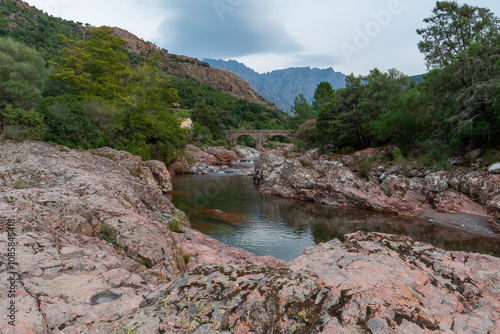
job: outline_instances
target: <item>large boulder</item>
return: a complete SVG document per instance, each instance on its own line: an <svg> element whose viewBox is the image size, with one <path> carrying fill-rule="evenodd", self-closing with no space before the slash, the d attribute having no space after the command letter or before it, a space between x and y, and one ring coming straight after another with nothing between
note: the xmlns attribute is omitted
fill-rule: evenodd
<svg viewBox="0 0 500 334"><path fill-rule="evenodd" d="M500 162L493 164L490 166L489 165L488 171L493 174L500 174Z"/></svg>
<svg viewBox="0 0 500 334"><path fill-rule="evenodd" d="M237 158L237 156L235 152L231 150L226 149L222 147L205 147L204 146L203 151L210 154L214 156L218 159L218 163L216 164L230 164L234 162Z"/></svg>
<svg viewBox="0 0 500 334"><path fill-rule="evenodd" d="M387 167L365 167L365 177L361 177L363 169L362 163L378 157L373 149L338 158L329 162L325 156L316 156L308 152L301 152L291 146L263 152L255 165L254 181L261 192L284 197L316 202L336 206L350 206L374 211L395 213L402 215L419 215L423 208L431 208L444 213L467 213L500 219L500 205L497 205L500 194L500 174L491 174L484 171L467 172L463 169L457 168L451 171L427 172L415 177L418 170L391 164Z"/></svg>
<svg viewBox="0 0 500 334"><path fill-rule="evenodd" d="M117 333L124 332L147 333L362 333L492 333L498 330L500 323L498 304L500 279L497 273L500 259L486 255L444 251L409 238L376 233L359 232L346 236L346 242L335 240L307 248L300 257L286 264L270 266L263 263L253 263L243 260L196 265L172 281L160 284L154 291L136 294L149 288L142 279L118 267L104 272L92 249L86 252L81 264L70 264L62 269L57 258L47 264L47 273L66 270L66 276L57 277L56 282L41 289L35 285L28 286L22 305L30 306L31 317L22 315L24 329L41 332L58 330L64 333ZM55 252L45 240L39 238L37 243L31 241L33 258L45 259L47 254L36 255L45 247ZM61 253L71 261L78 261L79 250L62 248ZM86 290L77 293L79 283L88 285ZM60 299L52 297L49 304L47 294L51 296L59 294ZM34 265L31 270L42 272ZM89 281L89 273L96 277ZM77 285L69 283L72 277ZM98 300L105 303L95 305Z"/></svg>
<svg viewBox="0 0 500 334"><path fill-rule="evenodd" d="M196 161L197 163L201 163L209 165L215 165L219 163L219 160L213 155L201 150L201 149L193 145L188 144L186 148L186 154L189 159L192 160Z"/></svg>
<svg viewBox="0 0 500 334"><path fill-rule="evenodd" d="M176 208L162 193L150 170L140 158L110 149L95 151L79 152L44 143L25 142L23 143L6 143L0 147L0 155L5 156L0 167L0 186L2 190L0 197L0 215L14 220L28 232L62 232L103 239L114 244L126 256L151 269L153 282L156 274L165 278L177 276L182 270L184 265L181 252L168 228L173 220L183 220L188 224L184 214ZM143 177L145 169L150 173L147 179Z"/></svg>
<svg viewBox="0 0 500 334"><path fill-rule="evenodd" d="M163 162L155 160L150 160L146 162L146 166L151 170L153 176L163 193L167 193L173 190L172 182L172 178L167 168Z"/></svg>
<svg viewBox="0 0 500 334"><path fill-rule="evenodd" d="M350 206L380 212L394 213L404 215L417 215L421 210L418 196L407 197L416 199L412 201L405 201L382 189L378 183L374 183L360 177L348 168L338 163L334 164L324 160L316 160L304 155L297 155L292 152L292 148L288 147L265 152L261 155L255 166L254 182L259 185L261 192L274 195L308 201L313 201L335 206Z"/></svg>
<svg viewBox="0 0 500 334"><path fill-rule="evenodd" d="M188 173L189 167L189 165L185 157L181 156L179 156L174 163L171 164L168 169L171 175L181 174L185 174Z"/></svg>
<svg viewBox="0 0 500 334"><path fill-rule="evenodd" d="M406 237L372 233L359 232L347 236L344 243L337 240L307 248L302 256L290 262L289 267L296 271L306 270L316 274L326 287L332 287L331 291L338 305L328 311L333 316L324 329L325 333L417 333L493 333L500 329L500 310L498 302L500 297L498 269L500 259L486 255L444 251Z"/></svg>
<svg viewBox="0 0 500 334"><path fill-rule="evenodd" d="M237 155L238 158L243 159L249 161L253 161L257 160L260 155L259 151L253 148L241 146L236 146L232 149Z"/></svg>
<svg viewBox="0 0 500 334"><path fill-rule="evenodd" d="M440 172L432 173L428 174L425 178L425 180L427 183L426 187L428 191L436 193L438 192L442 192L448 189L449 177L449 173L445 171L438 171Z"/></svg>

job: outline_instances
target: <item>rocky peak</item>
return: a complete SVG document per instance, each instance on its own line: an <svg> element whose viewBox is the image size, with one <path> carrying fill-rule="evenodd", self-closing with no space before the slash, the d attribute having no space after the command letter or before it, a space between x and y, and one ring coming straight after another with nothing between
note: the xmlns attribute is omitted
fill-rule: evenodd
<svg viewBox="0 0 500 334"><path fill-rule="evenodd" d="M116 27L111 28L114 36L122 39L126 41L127 45L126 47L127 51L137 55L146 55L149 51L159 49L156 45L150 42L146 42L135 35L126 30Z"/></svg>

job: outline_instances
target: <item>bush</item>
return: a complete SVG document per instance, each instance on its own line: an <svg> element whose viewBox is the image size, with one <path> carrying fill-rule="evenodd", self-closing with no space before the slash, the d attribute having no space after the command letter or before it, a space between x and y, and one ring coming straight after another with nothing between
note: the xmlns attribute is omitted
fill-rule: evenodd
<svg viewBox="0 0 500 334"><path fill-rule="evenodd" d="M0 110L0 116L4 118L7 125L12 125L20 127L22 129L19 133L19 137L26 139L38 140L42 139L45 128L43 117L34 109L26 110L19 108L13 108L8 104L4 110Z"/></svg>
<svg viewBox="0 0 500 334"><path fill-rule="evenodd" d="M424 164L429 167L436 167L441 169L448 166L448 161L450 151L450 147L444 143L436 140L427 140L422 145L425 151Z"/></svg>
<svg viewBox="0 0 500 334"><path fill-rule="evenodd" d="M295 134L295 144L298 146L309 147L314 145L317 133L316 126L316 119L310 119L305 122L301 124Z"/></svg>
<svg viewBox="0 0 500 334"><path fill-rule="evenodd" d="M172 220L170 222L170 231L178 233L180 233L184 232L184 222L179 215L174 215Z"/></svg>
<svg viewBox="0 0 500 334"><path fill-rule="evenodd" d="M307 167L311 166L311 162L305 159L299 159L299 161L303 167Z"/></svg>
<svg viewBox="0 0 500 334"><path fill-rule="evenodd" d="M110 243L115 244L116 244L116 231L112 226L106 225L102 225L100 229L98 237L100 238L98 239L104 240Z"/></svg>
<svg viewBox="0 0 500 334"><path fill-rule="evenodd" d="M356 169L359 176L365 178L369 181L369 176L374 166L374 158L362 157L361 157L356 160L355 165L354 165Z"/></svg>
<svg viewBox="0 0 500 334"><path fill-rule="evenodd" d="M43 115L47 129L44 135L44 140L54 142L72 148L80 148L87 149L101 147L107 144L107 136L101 131L85 117L85 112L81 104L72 96L66 95L57 97L48 97L44 99L38 108L39 113Z"/></svg>

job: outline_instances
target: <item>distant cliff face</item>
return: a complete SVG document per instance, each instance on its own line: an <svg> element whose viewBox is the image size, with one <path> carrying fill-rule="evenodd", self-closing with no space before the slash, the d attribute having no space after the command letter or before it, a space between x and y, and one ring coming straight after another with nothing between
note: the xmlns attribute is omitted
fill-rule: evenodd
<svg viewBox="0 0 500 334"><path fill-rule="evenodd" d="M233 60L228 61L208 59L203 59L212 67L231 72L248 82L253 89L267 100L275 104L280 109L286 112L290 112L290 108L293 104L296 96L302 92L309 102L313 100L314 92L318 84L323 81L327 81L336 89L345 87L345 75L339 72L335 72L332 68L324 69L311 68L307 67L297 68L291 68L260 74L249 68L243 64Z"/></svg>
<svg viewBox="0 0 500 334"><path fill-rule="evenodd" d="M181 77L188 75L201 82L209 85L217 89L234 97L273 108L272 105L254 91L247 82L232 73L213 68L197 59L185 56L179 56L165 52L163 59L164 64L168 67L169 74L175 77ZM155 44L145 41L125 30L114 27L112 29L115 36L124 39L128 44L126 47L129 52L139 55L146 54L151 50L159 49Z"/></svg>

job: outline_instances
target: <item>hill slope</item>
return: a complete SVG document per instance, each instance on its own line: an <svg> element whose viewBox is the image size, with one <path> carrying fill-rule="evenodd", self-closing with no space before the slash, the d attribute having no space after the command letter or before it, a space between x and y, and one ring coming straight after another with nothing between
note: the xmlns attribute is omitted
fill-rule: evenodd
<svg viewBox="0 0 500 334"><path fill-rule="evenodd" d="M336 89L345 87L345 75L339 72L335 72L333 68L321 69L307 67L297 68L291 68L260 74L243 64L233 60L228 61L209 59L204 59L210 66L230 72L235 74L249 83L251 87L267 100L273 103L280 109L286 112L290 112L290 107L294 102L296 96L301 92L308 100L312 102L315 89L318 84L323 81L327 81Z"/></svg>
<svg viewBox="0 0 500 334"><path fill-rule="evenodd" d="M0 0L0 36L9 36L39 50L45 54L48 59L55 60L61 55L60 51L64 45L58 35L70 36L74 39L82 39L84 34L93 27L80 23L53 17L20 0ZM234 97L271 108L271 104L252 90L246 82L234 74L212 68L207 64L193 58L165 53L164 62L170 75L175 78L183 78L187 75L202 83L210 86ZM128 41L127 51L136 56L147 56L150 50L159 49L155 44L145 41L125 30L118 28L112 28L114 35Z"/></svg>

